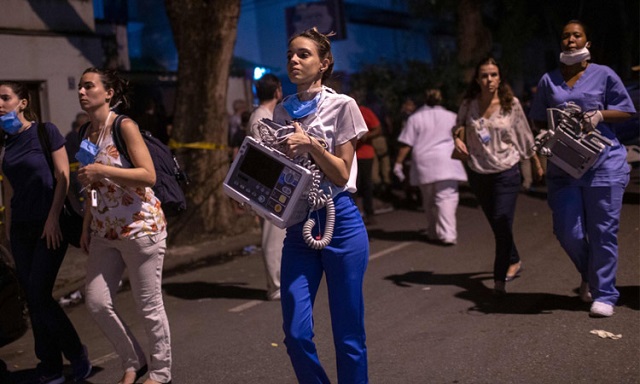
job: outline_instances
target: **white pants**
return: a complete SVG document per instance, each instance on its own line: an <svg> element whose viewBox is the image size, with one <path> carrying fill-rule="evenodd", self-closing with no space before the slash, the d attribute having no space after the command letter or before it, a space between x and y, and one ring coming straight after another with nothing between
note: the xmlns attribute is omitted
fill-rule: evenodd
<svg viewBox="0 0 640 384"><path fill-rule="evenodd" d="M263 219L262 236L262 245L263 257L267 274L267 295L269 300L280 299L280 283L281 263L283 243L286 233L286 229L282 229L276 226L267 220Z"/></svg>
<svg viewBox="0 0 640 384"><path fill-rule="evenodd" d="M439 240L446 243L456 243L457 239L456 212L459 200L458 187L458 181L452 180L445 180L432 183L419 185L422 196L424 210L427 220L427 237L431 240Z"/></svg>
<svg viewBox="0 0 640 384"><path fill-rule="evenodd" d="M164 308L161 286L163 263L166 247L166 233L154 236L149 236L134 240L112 240L96 237L91 238L86 280L86 305L90 313L121 358L124 371L135 371L147 364L144 352L132 332L115 309L113 303L123 271L126 267L138 313L143 319L144 326L150 345L150 361L148 366L151 379L163 383L171 381L171 355L169 323Z"/></svg>

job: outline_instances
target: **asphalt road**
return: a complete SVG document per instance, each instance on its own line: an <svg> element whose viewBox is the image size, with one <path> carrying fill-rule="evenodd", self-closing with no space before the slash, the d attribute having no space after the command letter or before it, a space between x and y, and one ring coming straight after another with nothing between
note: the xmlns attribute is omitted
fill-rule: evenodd
<svg viewBox="0 0 640 384"><path fill-rule="evenodd" d="M576 292L580 279L569 259L560 248L551 231L551 216L543 196L520 195L515 222L516 242L523 260L523 275L507 285L508 295L500 300L491 296L494 242L489 226L471 196L465 191L458 211L459 241L457 246L444 247L427 243L421 234L423 213L413 210L398 210L377 217L378 225L370 227L371 255L365 282L366 318L370 382L379 383L640 383L640 292L639 211L637 192L627 195L619 236L620 250L617 286L622 294L613 318L593 319L588 316L589 305L580 302ZM260 250L238 256L222 264L204 264L164 277L165 303L171 325L174 363L173 372L175 384L242 383L280 384L296 382L283 343L279 302L265 302L265 276ZM110 345L81 305L66 309L88 349L96 369L86 383L116 383L122 374L119 362ZM323 286L318 294L314 319L319 355L333 382L337 381L327 304L326 291ZM0 349L0 358L6 363L13 382L19 383L35 365L31 334L27 334L19 340ZM145 338L140 321L136 319L130 292L124 289L118 296L116 304L144 345ZM601 338L591 333L594 329L622 335L620 339Z"/></svg>

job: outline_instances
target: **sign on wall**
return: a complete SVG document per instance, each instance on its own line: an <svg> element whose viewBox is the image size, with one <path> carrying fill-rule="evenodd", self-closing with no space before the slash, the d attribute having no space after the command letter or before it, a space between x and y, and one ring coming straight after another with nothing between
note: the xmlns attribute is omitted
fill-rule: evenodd
<svg viewBox="0 0 640 384"><path fill-rule="evenodd" d="M297 33L316 26L320 32L325 34L333 31L337 34L330 39L335 40L339 40L346 39L346 34L344 17L342 0L327 0L323 1L299 4L294 7L289 7L285 9L285 14L287 29L287 36L292 36Z"/></svg>

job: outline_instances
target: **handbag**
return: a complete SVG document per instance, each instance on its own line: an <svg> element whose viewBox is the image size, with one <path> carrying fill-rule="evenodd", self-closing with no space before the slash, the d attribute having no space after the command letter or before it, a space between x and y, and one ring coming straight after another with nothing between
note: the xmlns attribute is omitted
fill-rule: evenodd
<svg viewBox="0 0 640 384"><path fill-rule="evenodd" d="M0 347L4 346L18 339L24 335L28 329L28 319L25 296L21 288L16 274L14 265L12 265L9 251L4 247L0 245L0 313L3 313L0 317Z"/></svg>
<svg viewBox="0 0 640 384"><path fill-rule="evenodd" d="M454 148L452 152L451 157L452 159L459 160L464 162L468 160L469 156L469 155L459 151L454 144ZM466 131L465 127L462 127L462 134L457 136L456 137L460 138L466 145Z"/></svg>
<svg viewBox="0 0 640 384"><path fill-rule="evenodd" d="M83 217L77 213L72 207L70 201L66 197L60 216L59 222L63 237L69 244L79 249L83 226Z"/></svg>
<svg viewBox="0 0 640 384"><path fill-rule="evenodd" d="M82 234L83 224L83 217L74 210L67 196L60 214L59 221L63 239L76 248L80 248L80 239ZM51 154L49 137L42 123L38 123L38 137L44 154L55 182L55 177L53 169L53 162Z"/></svg>

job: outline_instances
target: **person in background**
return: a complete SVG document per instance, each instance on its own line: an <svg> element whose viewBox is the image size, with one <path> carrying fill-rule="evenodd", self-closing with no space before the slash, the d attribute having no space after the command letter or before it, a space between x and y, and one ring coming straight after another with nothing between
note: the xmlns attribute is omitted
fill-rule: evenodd
<svg viewBox="0 0 640 384"><path fill-rule="evenodd" d="M267 296L268 300L279 300L281 296L280 289L280 270L282 254L282 249L286 231L278 227L267 220L261 219L262 223L262 245L263 257L267 274ZM282 98L282 88L280 80L277 76L267 73L257 80L255 84L259 105L251 114L248 124L249 132L250 136L260 141L259 121L262 119L272 119L274 110L276 105Z"/></svg>
<svg viewBox="0 0 640 384"><path fill-rule="evenodd" d="M391 186L391 176L392 172L388 141L391 134L390 118L388 118L384 112L384 108L378 103L372 103L367 106L376 116L379 120L381 126L380 131L380 135L376 136L371 139L371 145L373 146L375 153L372 169L372 179L374 192L374 196L387 200L392 199ZM376 209L374 204L374 210L377 214L382 209Z"/></svg>
<svg viewBox="0 0 640 384"><path fill-rule="evenodd" d="M619 142L609 124L628 120L636 111L634 105L619 77L608 67L590 62L590 43L585 25L576 19L564 24L560 40L561 51L559 68L545 74L540 79L530 113L531 118L539 129L546 129L546 108L560 108L567 103L572 102L579 106L584 114L581 123L583 131L597 129L612 142L612 146L606 146L596 162L581 178L575 179L550 161L547 162L548 203L552 211L554 233L581 276L579 295L584 302L591 302L590 315L594 317L608 317L612 315L620 293L615 286L618 256L617 232L619 228L624 190L630 179L630 168L626 161L626 149Z"/></svg>
<svg viewBox="0 0 640 384"><path fill-rule="evenodd" d="M369 239L359 211L351 196L356 191L357 163L355 157L356 141L368 131L357 104L352 98L342 95L323 85L331 75L334 63L329 37L312 28L294 36L289 41L287 55L287 70L290 81L297 86L297 93L284 99L274 110L274 121L281 124L294 120L295 132L286 139L287 155L292 158L304 155L310 156L324 175L320 188L334 202L335 222L332 240L322 249L311 248L303 237L304 221L288 227L282 255L281 283L284 341L299 383L330 383L329 379L320 362L313 338L314 334L313 307L320 282L325 274L327 287L339 383L368 383L367 353L364 314L363 280L369 257ZM311 237L316 238L327 221L326 207L310 213L318 223L313 226Z"/></svg>
<svg viewBox="0 0 640 384"><path fill-rule="evenodd" d="M230 150L230 158L233 159L236 155L239 148L246 133L243 125L242 118L243 113L248 112L247 102L241 99L236 99L233 103L233 113L229 117L228 139L228 143Z"/></svg>
<svg viewBox="0 0 640 384"><path fill-rule="evenodd" d="M2 172L6 177L3 191L12 191L9 219L7 226L18 278L26 297L34 340L36 356L40 361L37 367L37 378L31 382L41 384L60 384L66 381L63 371L63 354L71 363L74 380L82 380L90 375L92 368L86 348L81 342L77 332L64 311L52 296L54 285L68 246L59 226L59 218L69 186L69 165L64 145L64 139L53 123L43 123L43 129L49 137L51 168L39 137L38 123L32 109L30 96L26 85L16 82L0 82L0 126L5 136Z"/></svg>
<svg viewBox="0 0 640 384"><path fill-rule="evenodd" d="M521 186L521 176L518 164L522 158L532 158L537 177L542 177L542 170L537 157L533 151L534 139L526 117L518 100L513 94L510 88L502 78L502 72L496 60L490 56L478 62L474 77L467 90L457 116L456 124L453 129L456 150L468 157L466 161L469 184L492 228L496 245L493 273L494 283L494 294L501 295L506 293L505 282L513 280L520 272L522 264L513 236L513 224L517 199Z"/></svg>
<svg viewBox="0 0 640 384"><path fill-rule="evenodd" d="M357 197L361 199L362 203L362 209L364 213L364 223L367 225L375 225L374 213L373 182L372 176L374 159L376 155L375 150L372 144L372 139L382 134L381 124L378 118L372 110L361 104L363 95L359 91L355 91L350 94L357 103L369 131L359 139L356 149L356 153L358 169L357 180Z"/></svg>
<svg viewBox="0 0 640 384"><path fill-rule="evenodd" d="M166 119L163 112L163 108L159 107L155 100L150 97L145 102L145 109L135 117L137 123L140 129L148 131L155 137L165 144L168 144L169 136Z"/></svg>
<svg viewBox="0 0 640 384"><path fill-rule="evenodd" d="M399 124L394 125L393 136L393 145L395 156L396 157L403 144L399 143L397 139L400 133L405 127L408 119L417 108L414 98L407 96L404 99L400 107L399 120ZM416 206L420 204L421 197L418 188L410 185L408 178L410 166L405 158L404 167L404 178L398 181L404 193L403 205L408 209L412 209Z"/></svg>
<svg viewBox="0 0 640 384"><path fill-rule="evenodd" d="M80 147L79 129L90 120L88 116L85 112L79 112L72 124L72 129L65 137L65 147L70 164L70 183L68 197L72 207L81 217L84 211L84 198L82 190L82 185L78 182L77 177L78 164L75 160L75 156Z"/></svg>
<svg viewBox="0 0 640 384"><path fill-rule="evenodd" d="M131 159L131 163L120 153L113 141L112 131L116 114L113 110L120 105L128 107L127 82L114 71L88 67L83 73L78 88L79 105L91 118L84 139L95 151L85 156L77 156L83 164L78 172L78 180L92 193L97 195L94 204L90 198L86 200L81 247L88 255L86 282L86 306L95 321L114 347L121 360L124 373L118 384L133 384L149 370L149 376L143 384L171 383L171 364L172 360L169 325L163 302L161 285L163 265L166 248L166 220L159 201L151 188L155 184L156 176L151 157L137 125L131 118L124 118L121 123L121 134ZM127 270L133 298L151 346L148 362L143 350L128 326L114 306L114 300L124 268Z"/></svg>
<svg viewBox="0 0 640 384"><path fill-rule="evenodd" d="M458 189L458 182L467 180L465 171L461 161L450 158L454 145L450 130L456 124L456 114L441 107L442 97L440 90L436 89L430 89L425 92L426 104L410 116L405 127L398 137L398 141L401 145L394 167L394 173L400 181L404 181L403 163L410 151L412 156L410 176L412 185L419 186L422 195L422 199L427 225L426 233L429 240L445 245L452 245L457 243L456 212L459 200Z"/></svg>

